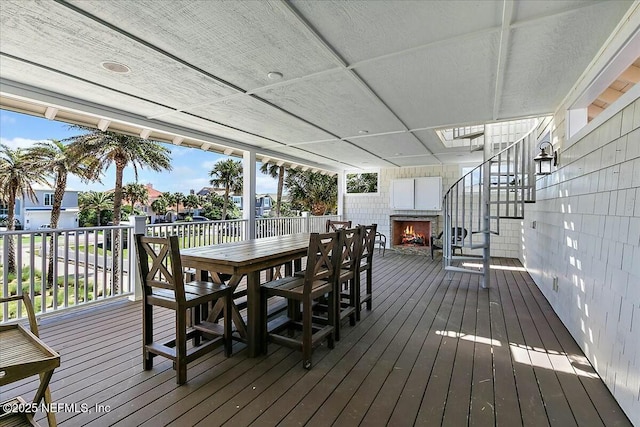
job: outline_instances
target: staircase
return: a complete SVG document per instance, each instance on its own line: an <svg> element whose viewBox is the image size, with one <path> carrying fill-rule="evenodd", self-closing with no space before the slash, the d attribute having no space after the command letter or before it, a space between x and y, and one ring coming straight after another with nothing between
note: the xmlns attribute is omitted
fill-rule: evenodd
<svg viewBox="0 0 640 427"><path fill-rule="evenodd" d="M535 202L535 180L533 160L536 137L535 126L525 136L503 149L499 149L501 144L493 144L485 139L484 148L485 161L458 180L445 194L443 200L444 211L443 244L443 258L446 271L483 275L483 288L489 287L490 277L489 272L491 235L500 235L500 219L524 219L524 204ZM474 266L481 260L482 268L465 267L465 261L475 261ZM458 255L454 252L459 248L468 254Z"/></svg>

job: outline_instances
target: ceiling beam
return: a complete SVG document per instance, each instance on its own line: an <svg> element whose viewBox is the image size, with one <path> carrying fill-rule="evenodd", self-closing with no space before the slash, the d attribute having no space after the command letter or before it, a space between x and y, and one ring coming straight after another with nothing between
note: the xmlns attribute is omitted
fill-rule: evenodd
<svg viewBox="0 0 640 427"><path fill-rule="evenodd" d="M494 91L493 110L492 119L496 120L499 114L499 110L500 106L503 88L503 81L507 62L511 31L510 26L514 13L514 5L513 0L504 0L503 5L502 22L500 36L498 59L496 66L496 75Z"/></svg>
<svg viewBox="0 0 640 427"><path fill-rule="evenodd" d="M50 120L54 120L59 110L57 108L51 107L47 107L44 114L45 118L49 119Z"/></svg>

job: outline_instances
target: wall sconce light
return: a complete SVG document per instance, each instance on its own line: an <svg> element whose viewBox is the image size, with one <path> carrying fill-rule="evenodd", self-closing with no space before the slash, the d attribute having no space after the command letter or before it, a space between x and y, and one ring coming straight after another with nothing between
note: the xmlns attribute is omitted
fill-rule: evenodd
<svg viewBox="0 0 640 427"><path fill-rule="evenodd" d="M536 164L536 175L548 175L552 173L552 165L557 167L557 151L553 151L553 155L546 152L547 145L553 150L553 145L548 141L543 141L540 145L541 152L533 159Z"/></svg>

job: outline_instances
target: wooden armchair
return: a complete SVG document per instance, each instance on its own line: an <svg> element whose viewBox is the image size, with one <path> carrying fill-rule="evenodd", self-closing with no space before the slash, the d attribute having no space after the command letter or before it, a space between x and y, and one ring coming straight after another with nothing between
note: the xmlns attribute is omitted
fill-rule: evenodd
<svg viewBox="0 0 640 427"><path fill-rule="evenodd" d="M334 327L336 320L335 308L336 304L336 280L340 270L339 257L333 255L340 253L342 233L333 233L322 234L312 233L310 237L306 270L303 277L288 277L269 282L261 286L261 316L263 320L263 351L266 352L268 342L272 342L302 351L302 364L305 369L310 369L312 365L312 357L313 349L326 339L331 350L334 346ZM271 323L267 323L267 299L272 296L280 296L288 299L289 309L286 316L280 316ZM314 323L313 311L313 301L327 296L328 321L323 323ZM303 334L296 336L292 333L297 329L301 329ZM301 321L298 316L300 304L302 306Z"/></svg>
<svg viewBox="0 0 640 427"><path fill-rule="evenodd" d="M327 220L326 222L326 226L325 230L327 233L331 232L335 232L343 228L351 228L352 222L350 221L341 221Z"/></svg>
<svg viewBox="0 0 640 427"><path fill-rule="evenodd" d="M150 370L153 365L153 358L158 355L171 359L177 372L177 384L184 384L187 380L187 364L217 347L223 345L227 357L231 355L232 338L231 324L232 288L225 285L202 281L192 281L185 283L180 256L177 235L166 238L148 237L137 235L136 240L139 263L143 287L143 342L144 370ZM155 342L153 336L153 309L155 305L175 311L176 336L165 342ZM218 301L224 301L223 318L223 325L202 321L200 310L201 306ZM187 331L187 319L190 308L194 313L194 323ZM188 339L193 339L193 347L187 348ZM213 338L202 342L204 333Z"/></svg>
<svg viewBox="0 0 640 427"><path fill-rule="evenodd" d="M0 308L6 303L15 301L24 303L29 322L29 330L18 324L0 325L0 387L34 375L40 375L40 383L33 400L33 404L39 404L43 399L48 408L46 414L49 427L55 427L57 424L54 412L50 410L52 401L48 385L53 373L54 369L60 366L60 355L39 339L38 327L31 299L26 294L0 298ZM38 426L30 412L6 412L2 410L0 414L0 426ZM3 409L5 406L26 405L25 401L19 396L1 403Z"/></svg>

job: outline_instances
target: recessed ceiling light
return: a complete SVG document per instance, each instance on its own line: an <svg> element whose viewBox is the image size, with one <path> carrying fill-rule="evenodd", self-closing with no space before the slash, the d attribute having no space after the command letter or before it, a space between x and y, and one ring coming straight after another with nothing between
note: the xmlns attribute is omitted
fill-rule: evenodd
<svg viewBox="0 0 640 427"><path fill-rule="evenodd" d="M358 133L361 134L367 134L370 132L367 130L359 130Z"/></svg>
<svg viewBox="0 0 640 427"><path fill-rule="evenodd" d="M126 74L130 73L131 70L127 65L111 61L105 61L101 63L101 66L105 69L109 71L122 74Z"/></svg>
<svg viewBox="0 0 640 427"><path fill-rule="evenodd" d="M283 74L280 72L274 71L267 73L267 77L272 80L278 80L283 78Z"/></svg>
<svg viewBox="0 0 640 427"><path fill-rule="evenodd" d="M393 154L396 156L400 156L403 154L401 152L397 152Z"/></svg>

